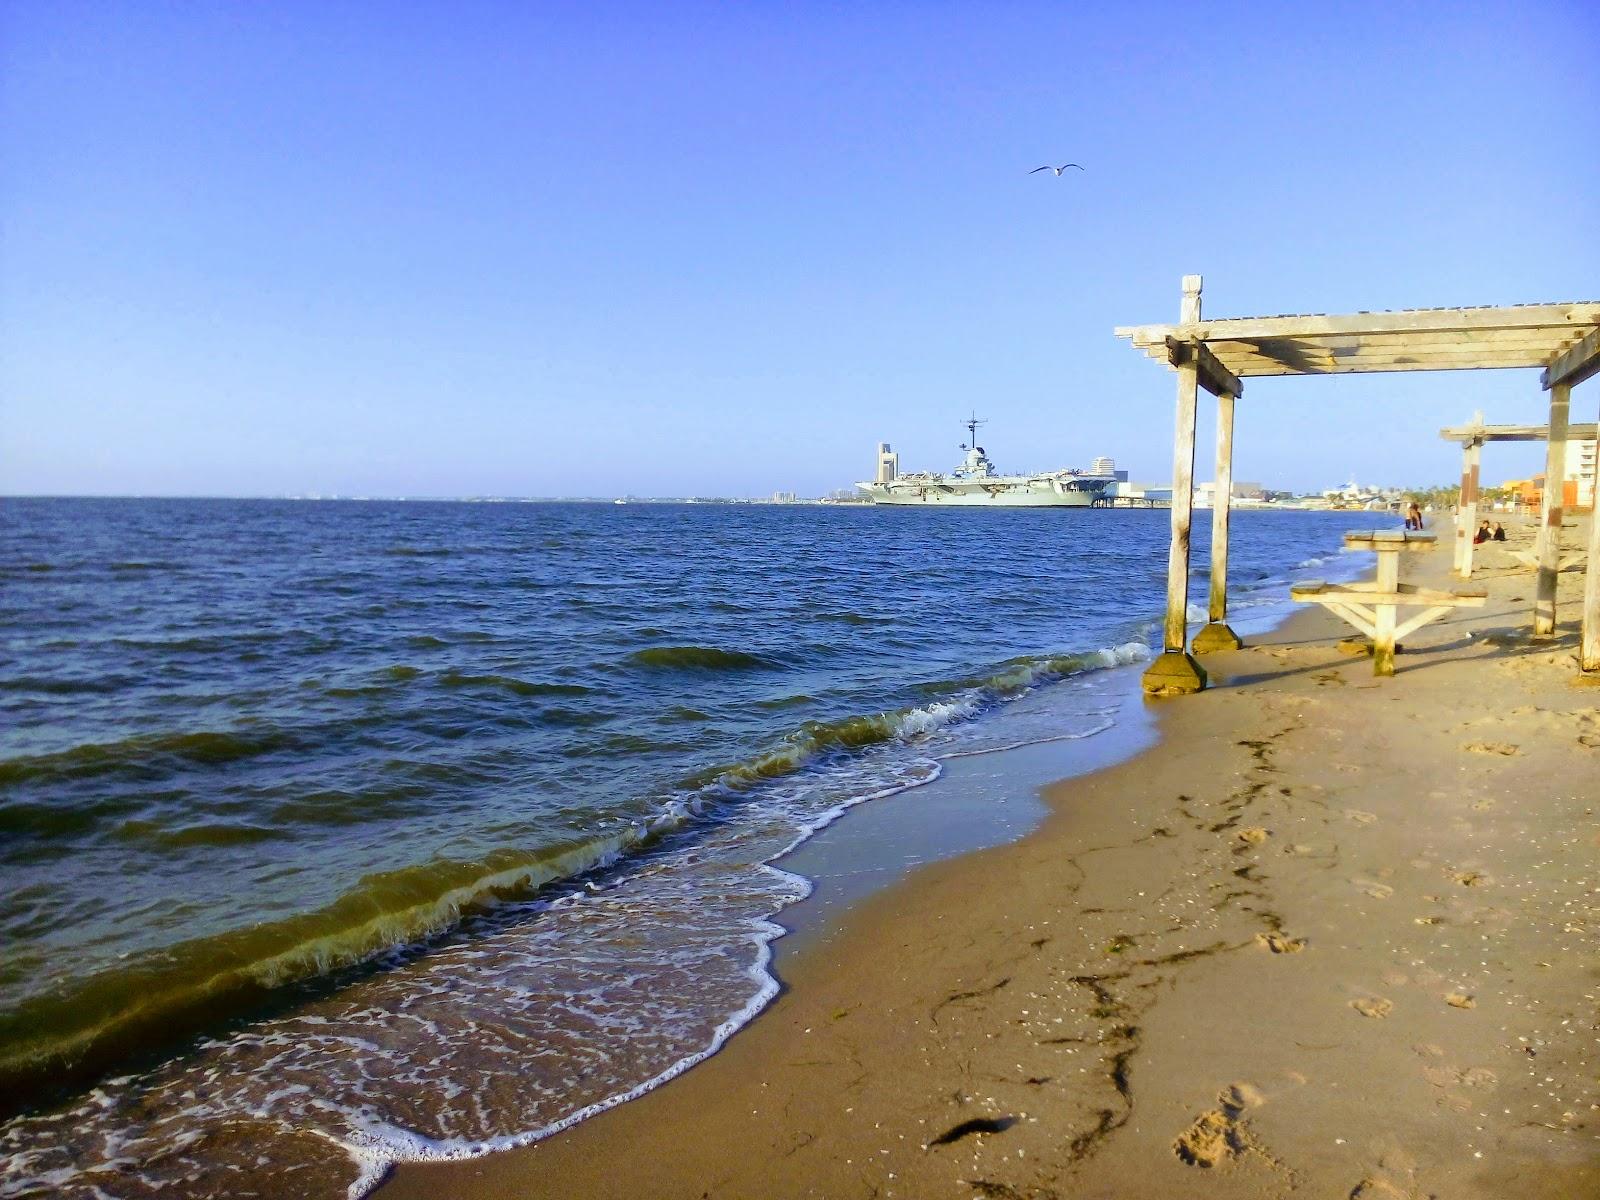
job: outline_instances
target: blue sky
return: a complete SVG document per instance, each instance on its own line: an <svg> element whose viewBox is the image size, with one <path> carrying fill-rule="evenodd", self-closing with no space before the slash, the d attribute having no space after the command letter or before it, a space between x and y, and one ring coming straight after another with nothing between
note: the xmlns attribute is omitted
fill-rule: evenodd
<svg viewBox="0 0 1600 1200"><path fill-rule="evenodd" d="M1066 4L22 4L0 7L0 492L141 494L812 494L868 475L876 440L893 441L906 468L952 466L969 408L991 419L983 441L1003 468L1055 468L1109 453L1142 478L1169 474L1173 378L1111 335L1113 325L1176 319L1181 274L1204 273L1208 316L1600 298L1599 9L1591 3L1073 6ZM1535 371L1255 381L1240 406L1235 477L1306 489L1346 478L1403 484L1452 480L1458 457L1434 432L1480 407L1494 420L1541 419ZM1487 455L1490 480L1530 469L1536 450L1505 446ZM1070 159L1089 168L1057 179L1028 169ZM1574 419L1594 420L1594 386L1576 391Z"/></svg>

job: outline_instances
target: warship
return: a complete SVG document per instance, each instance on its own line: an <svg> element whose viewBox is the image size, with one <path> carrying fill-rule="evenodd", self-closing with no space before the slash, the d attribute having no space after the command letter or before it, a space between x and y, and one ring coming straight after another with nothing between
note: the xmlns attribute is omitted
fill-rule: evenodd
<svg viewBox="0 0 1600 1200"><path fill-rule="evenodd" d="M873 504L888 505L1015 507L1088 507L1094 505L1117 479L1110 459L1097 459L1091 471L1071 469L1023 475L1000 475L982 446L976 443L977 428L986 422L973 416L962 424L969 430L969 441L961 446L966 456L950 474L924 473L899 474L898 456L887 443L879 443L876 480L856 485Z"/></svg>

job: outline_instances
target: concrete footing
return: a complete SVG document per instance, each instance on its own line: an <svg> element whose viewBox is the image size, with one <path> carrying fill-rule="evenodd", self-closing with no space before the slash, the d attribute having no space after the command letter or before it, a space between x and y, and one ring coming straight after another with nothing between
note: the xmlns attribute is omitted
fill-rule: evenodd
<svg viewBox="0 0 1600 1200"><path fill-rule="evenodd" d="M1243 642L1227 624L1214 622L1206 624L1194 637L1190 648L1195 655L1242 648Z"/></svg>
<svg viewBox="0 0 1600 1200"><path fill-rule="evenodd" d="M1165 651L1150 663L1142 678L1142 686L1145 693L1151 696L1169 696L1189 694L1203 690L1207 685L1207 674L1193 656L1183 650Z"/></svg>

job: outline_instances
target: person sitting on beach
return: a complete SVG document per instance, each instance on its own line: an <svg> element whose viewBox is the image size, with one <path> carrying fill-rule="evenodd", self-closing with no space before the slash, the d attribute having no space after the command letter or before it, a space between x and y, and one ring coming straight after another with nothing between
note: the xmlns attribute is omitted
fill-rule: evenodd
<svg viewBox="0 0 1600 1200"><path fill-rule="evenodd" d="M1474 544L1482 544L1490 540L1492 536L1489 522L1485 520L1481 522L1474 538Z"/></svg>
<svg viewBox="0 0 1600 1200"><path fill-rule="evenodd" d="M1502 524L1496 522L1491 540L1498 542L1504 542L1508 539Z"/></svg>

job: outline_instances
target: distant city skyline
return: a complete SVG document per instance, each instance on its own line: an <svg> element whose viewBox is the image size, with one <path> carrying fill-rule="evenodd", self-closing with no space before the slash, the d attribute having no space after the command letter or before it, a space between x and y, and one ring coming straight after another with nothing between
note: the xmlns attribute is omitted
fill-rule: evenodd
<svg viewBox="0 0 1600 1200"><path fill-rule="evenodd" d="M0 265L0 493L23 494L514 496L823 494L872 477L876 443L892 442L906 471L953 467L970 410L990 419L981 440L1002 470L1059 469L1108 455L1140 481L1169 477L1173 377L1112 336L1113 325L1176 320L1182 274L1203 273L1207 316L1600 299L1600 162L1584 153L1600 103L1600 9L1579 2L1472 6L1353 4L1303 12L1233 5L1167 39L1148 36L1191 12L1178 6L1084 13L1059 4L730 8L684 5L153 8L134 4L11 5L0 16L0 216L7 250ZM1356 477L1404 487L1453 482L1460 452L1436 433L1481 408L1490 421L1543 421L1536 370L1253 381L1239 406L1235 475L1303 493ZM1522 444L1485 453L1487 480L1542 470L1542 450ZM1208 478L1210 416L1203 404L1198 478ZM1573 420L1595 420L1593 393L1580 388ZM1084 171L1029 173L1070 160Z"/></svg>

